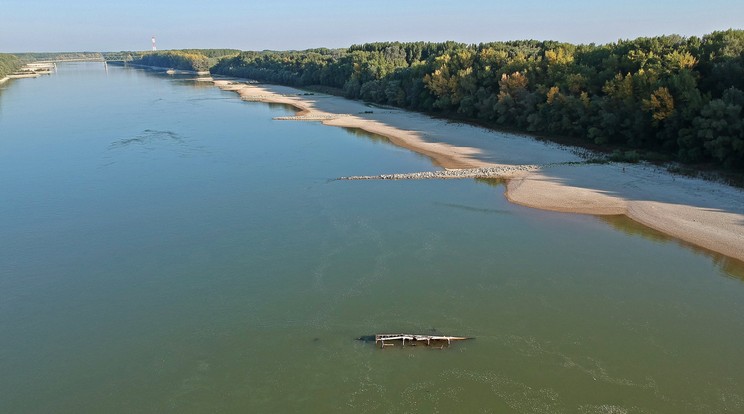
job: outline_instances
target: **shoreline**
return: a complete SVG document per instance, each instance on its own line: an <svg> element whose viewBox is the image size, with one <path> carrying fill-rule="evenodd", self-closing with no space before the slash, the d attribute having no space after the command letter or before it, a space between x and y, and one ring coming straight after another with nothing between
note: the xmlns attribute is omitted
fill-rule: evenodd
<svg viewBox="0 0 744 414"><path fill-rule="evenodd" d="M510 202L537 209L591 215L624 215L648 227L695 246L744 262L744 191L723 184L677 175L646 164L586 164L572 149L524 136L504 133L475 126L447 121L400 109L372 107L361 102L319 93L306 93L298 89L279 85L251 84L232 79L211 80L220 89L237 93L243 100L291 105L299 112L293 117L281 117L277 119L319 121L325 125L359 129L388 138L393 144L430 157L436 165L446 169L502 168L507 181L505 195ZM520 165L535 165L543 167L527 170L511 168Z"/></svg>
<svg viewBox="0 0 744 414"><path fill-rule="evenodd" d="M137 64L126 62L121 62L124 64L121 66L129 66L142 69L146 69L151 70L157 72L163 72L170 75L210 75L209 71L198 71L186 70L170 68Z"/></svg>
<svg viewBox="0 0 744 414"><path fill-rule="evenodd" d="M384 136L394 144L411 150L431 158L437 166L447 169L493 167L500 164L481 163L471 158L472 154L478 151L474 148L458 147L441 142L426 142L420 137L418 132L403 130L367 117L363 118L358 116L370 108L360 102L323 94L303 95L304 92L290 87L276 86L272 85L270 90L267 85L237 83L227 80L213 80L214 84L223 90L236 92L243 100L259 102L284 104L296 108L297 112L292 119L297 120L319 121L325 125L360 129L370 133ZM341 112L322 110L307 99L311 97L316 98L321 97L325 100L340 100L355 104L349 107L350 111ZM287 88L282 93L276 88ZM404 111L396 109L394 111Z"/></svg>

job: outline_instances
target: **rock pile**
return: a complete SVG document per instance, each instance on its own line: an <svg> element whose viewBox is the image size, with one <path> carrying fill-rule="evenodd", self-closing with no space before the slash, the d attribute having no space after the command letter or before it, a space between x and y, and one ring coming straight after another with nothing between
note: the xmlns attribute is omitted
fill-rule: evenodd
<svg viewBox="0 0 744 414"><path fill-rule="evenodd" d="M312 114L310 115L284 116L272 118L275 120L286 120L309 121L320 121L336 119L349 115L343 114Z"/></svg>
<svg viewBox="0 0 744 414"><path fill-rule="evenodd" d="M490 167L469 169L453 169L438 171L431 171L411 173L392 174L388 174L372 176L357 176L341 177L337 180L406 180L429 179L449 179L472 178L490 178L509 177L521 173L535 171L541 167L534 165L515 165L513 166Z"/></svg>

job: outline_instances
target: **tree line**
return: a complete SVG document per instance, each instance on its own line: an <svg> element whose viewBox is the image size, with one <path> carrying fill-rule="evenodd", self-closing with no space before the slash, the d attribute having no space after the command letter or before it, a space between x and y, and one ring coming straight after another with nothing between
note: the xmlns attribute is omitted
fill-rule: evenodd
<svg viewBox="0 0 744 414"><path fill-rule="evenodd" d="M37 61L70 60L86 60L84 59L98 60L102 58L102 53L96 52L29 52L27 53L16 53L15 55L24 63L31 63Z"/></svg>
<svg viewBox="0 0 744 414"><path fill-rule="evenodd" d="M313 49L301 51L248 51L221 60L211 68L212 73L296 86L321 86L338 91L346 97L479 122L487 125L558 137L570 137L594 146L615 149L628 160L640 156L691 163L707 163L741 171L744 167L744 30L726 30L699 37L663 36L625 40L603 45L577 45L552 41L515 41L474 44L413 42L409 43L389 42L355 45L345 49Z"/></svg>
<svg viewBox="0 0 744 414"><path fill-rule="evenodd" d="M22 63L18 57L14 55L10 54L4 54L0 53L0 79L4 78L8 75L13 73L22 67Z"/></svg>
<svg viewBox="0 0 744 414"><path fill-rule="evenodd" d="M120 52L115 56L126 56L125 60L135 64L173 69L192 71L207 71L218 62L222 58L235 56L241 51L230 49L185 49L181 50L176 50L145 52ZM113 56L113 53L107 56Z"/></svg>
<svg viewBox="0 0 744 414"><path fill-rule="evenodd" d="M221 59L238 55L241 51L234 49L183 49L179 50L153 51L90 52L38 52L7 54L0 54L0 73L4 76L17 70L24 64L44 60L83 60L88 59L92 60L121 61L150 66L193 71L207 71Z"/></svg>

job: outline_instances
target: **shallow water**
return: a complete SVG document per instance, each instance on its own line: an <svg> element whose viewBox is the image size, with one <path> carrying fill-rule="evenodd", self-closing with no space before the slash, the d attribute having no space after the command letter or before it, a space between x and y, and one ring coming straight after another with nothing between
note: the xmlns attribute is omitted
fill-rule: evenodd
<svg viewBox="0 0 744 414"><path fill-rule="evenodd" d="M391 145L382 139L314 123L274 121L270 118L290 114L289 108L241 101L235 94L184 78L162 76L139 70L88 63L60 65L56 75L5 83L0 91L0 340L0 412L313 412L716 413L744 411L744 288L742 264L679 243L627 220L544 212L508 204L499 183L484 181L332 181L335 177L437 169L428 159ZM362 335L396 331L476 336L443 351L417 348L380 350L353 339Z"/></svg>

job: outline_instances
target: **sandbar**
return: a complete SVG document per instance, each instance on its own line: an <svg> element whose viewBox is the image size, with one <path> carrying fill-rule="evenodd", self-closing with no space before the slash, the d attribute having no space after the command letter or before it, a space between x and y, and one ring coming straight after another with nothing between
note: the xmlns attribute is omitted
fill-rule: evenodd
<svg viewBox="0 0 744 414"><path fill-rule="evenodd" d="M243 100L290 105L298 109L297 115L283 119L317 121L333 126L356 128L387 137L392 143L430 157L435 164L445 169L493 168L506 166L537 165L536 169L504 169L507 182L505 196L513 203L539 209L594 215L625 215L638 222L688 243L744 262L744 191L721 183L677 175L652 165L616 163L595 164L585 163L580 151L533 138L440 119L401 109L368 105L363 102L276 85L254 84L232 79L213 81L220 89L237 92Z"/></svg>

